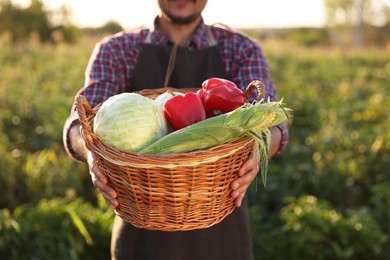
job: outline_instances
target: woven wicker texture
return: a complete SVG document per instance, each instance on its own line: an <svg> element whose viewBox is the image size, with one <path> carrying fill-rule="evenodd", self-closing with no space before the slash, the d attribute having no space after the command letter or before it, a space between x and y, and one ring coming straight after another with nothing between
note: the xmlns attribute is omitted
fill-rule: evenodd
<svg viewBox="0 0 390 260"><path fill-rule="evenodd" d="M119 204L115 212L125 221L136 227L153 230L172 231L181 231L205 228L209 227L220 222L234 210L234 201L230 196L230 183L237 178L237 172L246 160L253 147L254 140L250 136L236 139L209 149L186 153L165 155L159 156L140 154L115 149L104 143L101 138L93 133L93 120L100 106L92 108L84 96L78 96L75 101L81 125L81 131L87 147L96 157L99 168L109 179L109 185L117 191ZM140 91L142 95L154 98L167 90L165 89ZM181 89L178 91L194 91Z"/></svg>

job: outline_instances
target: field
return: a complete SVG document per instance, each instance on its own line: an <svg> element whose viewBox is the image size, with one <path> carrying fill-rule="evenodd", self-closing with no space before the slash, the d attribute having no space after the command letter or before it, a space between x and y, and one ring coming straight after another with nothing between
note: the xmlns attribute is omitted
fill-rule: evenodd
<svg viewBox="0 0 390 260"><path fill-rule="evenodd" d="M271 161L267 189L251 187L249 201L256 259L389 259L390 235L390 99L390 49L348 49L303 48L272 42L264 42L263 48L270 64L272 76L281 98L292 108L294 117L290 121L290 142L287 152ZM86 166L70 160L65 153L62 144L62 129L77 90L83 85L84 71L96 40L87 38L77 45L59 44L55 46L31 42L14 45L4 39L0 40L0 253L4 259L109 259L110 230L114 214L97 193L90 180Z"/></svg>

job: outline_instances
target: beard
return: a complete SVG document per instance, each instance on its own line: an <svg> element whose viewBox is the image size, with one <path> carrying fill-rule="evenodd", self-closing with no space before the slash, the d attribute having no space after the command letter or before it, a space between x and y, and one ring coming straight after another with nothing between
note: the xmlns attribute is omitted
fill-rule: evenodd
<svg viewBox="0 0 390 260"><path fill-rule="evenodd" d="M195 14L185 17L177 17L172 14L169 12L165 12L165 14L170 20L173 24L180 25L184 25L189 24L195 21L200 15L201 14Z"/></svg>

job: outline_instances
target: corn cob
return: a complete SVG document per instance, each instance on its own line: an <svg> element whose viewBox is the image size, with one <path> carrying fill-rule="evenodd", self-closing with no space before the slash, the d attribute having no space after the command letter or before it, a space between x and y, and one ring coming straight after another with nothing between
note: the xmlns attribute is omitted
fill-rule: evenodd
<svg viewBox="0 0 390 260"><path fill-rule="evenodd" d="M229 113L219 115L194 124L171 133L167 135L138 152L142 154L151 154L160 155L167 154L188 152L212 147L246 135L253 136L259 148L261 157L260 166L260 170L263 184L266 185L266 173L268 169L268 159L263 159L268 157L268 152L270 140L270 133L269 128L278 124L287 119L290 109L283 107L282 101L278 102L274 102L247 104Z"/></svg>

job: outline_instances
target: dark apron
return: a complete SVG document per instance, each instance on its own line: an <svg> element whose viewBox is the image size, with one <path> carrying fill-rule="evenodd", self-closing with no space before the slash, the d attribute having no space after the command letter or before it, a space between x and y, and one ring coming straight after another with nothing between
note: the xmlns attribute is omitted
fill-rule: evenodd
<svg viewBox="0 0 390 260"><path fill-rule="evenodd" d="M212 77L230 78L227 73L214 39L209 28L208 28L208 36L209 47L201 50L191 49L188 47L178 46L176 52L176 58L174 61L174 66L169 78L168 84L165 84L169 62L173 46L162 46L151 44L151 34L148 35L141 52L131 80L131 91L139 91L143 89L152 89L165 87L182 88L200 88L203 81Z"/></svg>
<svg viewBox="0 0 390 260"><path fill-rule="evenodd" d="M157 260L247 260L253 259L252 248L246 200L241 207L236 209L220 223L209 228L190 231L172 232L154 231L136 228L116 216L113 228L111 247L112 259ZM178 47L173 70L168 80L166 80L167 69L172 46L157 46L146 42L141 51L131 82L132 91L137 91L147 88L160 88L166 85L176 88L187 88L200 87L204 80L211 77L229 78L213 37L209 30L209 47L201 50L192 50L187 47Z"/></svg>

